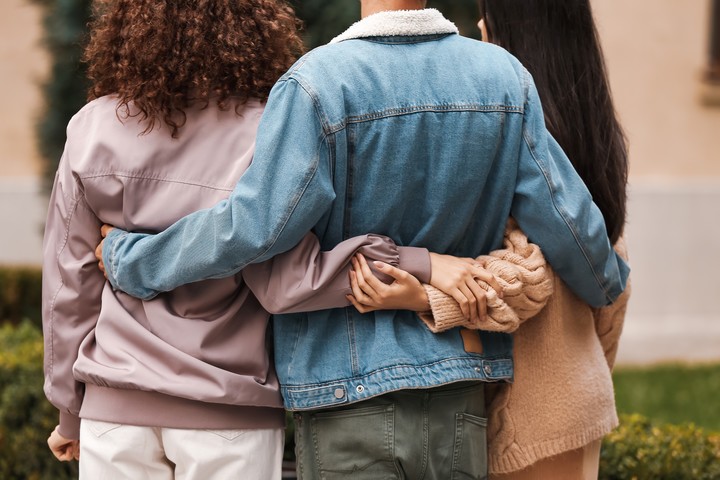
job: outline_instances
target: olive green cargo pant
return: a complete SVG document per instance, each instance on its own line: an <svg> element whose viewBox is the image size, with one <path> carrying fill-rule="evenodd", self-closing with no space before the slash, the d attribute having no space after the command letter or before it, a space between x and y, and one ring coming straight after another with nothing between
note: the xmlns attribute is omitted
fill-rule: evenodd
<svg viewBox="0 0 720 480"><path fill-rule="evenodd" d="M426 480L485 479L487 475L487 453L484 384L480 382L463 382L433 389L403 390L342 407L295 414L297 470L299 480L382 480L389 479Z"/></svg>

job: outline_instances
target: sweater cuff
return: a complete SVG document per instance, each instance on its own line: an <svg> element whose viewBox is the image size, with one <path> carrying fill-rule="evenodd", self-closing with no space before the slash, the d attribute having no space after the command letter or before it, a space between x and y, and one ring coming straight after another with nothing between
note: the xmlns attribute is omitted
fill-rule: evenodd
<svg viewBox="0 0 720 480"><path fill-rule="evenodd" d="M404 247L398 246L399 263L398 268L406 271L416 277L422 283L429 283L431 276L431 264L428 250L424 248L414 247Z"/></svg>
<svg viewBox="0 0 720 480"><path fill-rule="evenodd" d="M59 419L59 424L58 433L63 437L69 440L78 440L80 432L80 417L64 412L60 412Z"/></svg>
<svg viewBox="0 0 720 480"><path fill-rule="evenodd" d="M439 290L429 285L424 285L428 298L431 307L431 311L417 314L432 333L439 333L456 327L477 328L467 319L465 319L456 301Z"/></svg>

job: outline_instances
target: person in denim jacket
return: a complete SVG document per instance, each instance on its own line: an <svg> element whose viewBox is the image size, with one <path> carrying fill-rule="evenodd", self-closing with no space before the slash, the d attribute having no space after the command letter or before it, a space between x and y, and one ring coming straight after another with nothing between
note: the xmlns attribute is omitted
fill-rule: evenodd
<svg viewBox="0 0 720 480"><path fill-rule="evenodd" d="M291 248L310 230L317 234L324 250L355 234L371 231L386 235L402 246L422 246L436 252L469 258L501 246L506 219L512 215L529 238L541 248L554 270L578 296L595 307L609 304L623 291L629 268L611 247L600 211L560 147L547 132L538 95L530 75L514 57L498 47L459 36L456 26L420 0L361 1L363 19L328 44L304 55L274 86L259 126L254 161L225 202L183 218L158 235L109 230L102 249L102 259L111 285L139 298L149 298L188 282L225 276ZM394 310L362 313L346 308L273 317L275 360L285 407L296 412L298 467L301 478L436 478L483 477L486 473L483 382L512 380L512 337L503 333L479 331L469 335L458 329L433 335L412 311Z"/></svg>

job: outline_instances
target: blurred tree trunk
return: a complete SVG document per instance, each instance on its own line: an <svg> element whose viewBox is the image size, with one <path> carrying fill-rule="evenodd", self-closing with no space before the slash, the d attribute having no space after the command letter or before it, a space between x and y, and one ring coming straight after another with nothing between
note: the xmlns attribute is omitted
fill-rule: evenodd
<svg viewBox="0 0 720 480"><path fill-rule="evenodd" d="M43 23L44 27L44 43L51 56L51 68L49 77L42 86L44 93L44 109L36 126L39 148L44 160L44 188L49 192L63 149L66 137L66 127L70 119L86 102L87 83L84 66L79 62L86 33L86 28L90 15L90 0L29 0L44 7Z"/></svg>

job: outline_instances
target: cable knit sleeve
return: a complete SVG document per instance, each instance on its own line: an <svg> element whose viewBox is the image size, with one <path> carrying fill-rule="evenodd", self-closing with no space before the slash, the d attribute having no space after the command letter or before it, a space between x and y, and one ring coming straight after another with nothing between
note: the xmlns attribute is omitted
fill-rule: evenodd
<svg viewBox="0 0 720 480"><path fill-rule="evenodd" d="M606 307L593 309L596 331L603 349L609 368L612 369L614 365L620 337L623 327L627 308L631 291L631 284L629 277L626 288L622 294L618 297L614 303ZM627 247L624 238L620 238L615 246L616 253L626 261L628 261Z"/></svg>
<svg viewBox="0 0 720 480"><path fill-rule="evenodd" d="M464 317L456 301L451 297L431 286L425 285L432 311L419 315L430 330L437 333L456 327L509 333L515 331L521 323L536 315L545 305L553 290L552 274L538 246L528 242L527 238L518 227L514 220L510 219L506 228L504 240L504 248L476 258L481 264L497 278L504 291L502 299L486 282L478 282L481 287L487 291L487 315L485 320L474 323Z"/></svg>

